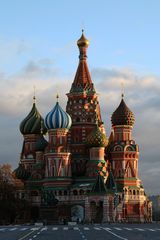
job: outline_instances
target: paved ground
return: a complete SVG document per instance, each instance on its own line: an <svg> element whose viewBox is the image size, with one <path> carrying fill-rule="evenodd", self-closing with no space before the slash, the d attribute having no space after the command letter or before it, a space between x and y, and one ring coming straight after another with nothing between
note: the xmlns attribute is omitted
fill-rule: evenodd
<svg viewBox="0 0 160 240"><path fill-rule="evenodd" d="M0 240L40 240L64 240L62 239L69 240L119 240L117 239L126 240L160 240L160 224L104 224L102 225L75 225L77 226L58 225L42 227L34 226L0 226Z"/></svg>

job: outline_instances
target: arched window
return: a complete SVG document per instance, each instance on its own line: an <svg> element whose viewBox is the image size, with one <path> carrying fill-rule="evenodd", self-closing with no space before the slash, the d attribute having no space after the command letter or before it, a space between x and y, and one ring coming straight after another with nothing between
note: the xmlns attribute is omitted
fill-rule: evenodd
<svg viewBox="0 0 160 240"><path fill-rule="evenodd" d="M125 194L127 194L127 189L125 187Z"/></svg>
<svg viewBox="0 0 160 240"><path fill-rule="evenodd" d="M99 207L101 207L102 209L103 205L103 201L99 201L98 203Z"/></svg>
<svg viewBox="0 0 160 240"><path fill-rule="evenodd" d="M31 196L38 196L38 191L31 191Z"/></svg>
<svg viewBox="0 0 160 240"><path fill-rule="evenodd" d="M95 205L96 207L96 202L94 201L92 201L91 200L90 205L93 206Z"/></svg>
<svg viewBox="0 0 160 240"><path fill-rule="evenodd" d="M87 122L91 122L91 118L89 116L87 119Z"/></svg>
<svg viewBox="0 0 160 240"><path fill-rule="evenodd" d="M52 170L52 176L55 176L55 169L53 165Z"/></svg>
<svg viewBox="0 0 160 240"><path fill-rule="evenodd" d="M126 149L126 151L133 151L133 148L130 146L129 145Z"/></svg>
<svg viewBox="0 0 160 240"><path fill-rule="evenodd" d="M133 191L133 195L136 195L136 191L134 189Z"/></svg>
<svg viewBox="0 0 160 240"><path fill-rule="evenodd" d="M59 196L62 196L62 192L63 191L59 190Z"/></svg>
<svg viewBox="0 0 160 240"><path fill-rule="evenodd" d="M114 151L122 151L124 149L120 146L115 146Z"/></svg>
<svg viewBox="0 0 160 240"><path fill-rule="evenodd" d="M65 196L68 195L67 190L65 190L64 193Z"/></svg>
<svg viewBox="0 0 160 240"><path fill-rule="evenodd" d="M84 190L82 189L80 189L79 194L82 195L84 194Z"/></svg>
<svg viewBox="0 0 160 240"><path fill-rule="evenodd" d="M77 190L73 190L73 195L78 195L78 194Z"/></svg>
<svg viewBox="0 0 160 240"><path fill-rule="evenodd" d="M63 161L62 160L61 171L61 176L65 176L65 169Z"/></svg>
<svg viewBox="0 0 160 240"><path fill-rule="evenodd" d="M33 155L31 154L29 154L25 157L28 159L33 159Z"/></svg>
<svg viewBox="0 0 160 240"><path fill-rule="evenodd" d="M61 145L62 143L62 136L59 137L60 143Z"/></svg>
<svg viewBox="0 0 160 240"><path fill-rule="evenodd" d="M131 168L129 166L128 171L128 177L132 177Z"/></svg>
<svg viewBox="0 0 160 240"><path fill-rule="evenodd" d="M80 122L80 118L78 116L76 119L76 122Z"/></svg>

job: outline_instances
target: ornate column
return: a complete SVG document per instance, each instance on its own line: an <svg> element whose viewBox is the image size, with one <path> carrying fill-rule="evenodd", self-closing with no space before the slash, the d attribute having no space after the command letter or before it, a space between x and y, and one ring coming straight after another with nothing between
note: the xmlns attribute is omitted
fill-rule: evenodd
<svg viewBox="0 0 160 240"><path fill-rule="evenodd" d="M85 222L90 222L91 220L90 207L90 203L88 197L86 197L85 200Z"/></svg>
<svg viewBox="0 0 160 240"><path fill-rule="evenodd" d="M108 208L107 201L108 203L107 199L107 196L104 196L103 207L103 223L106 223L108 220Z"/></svg>

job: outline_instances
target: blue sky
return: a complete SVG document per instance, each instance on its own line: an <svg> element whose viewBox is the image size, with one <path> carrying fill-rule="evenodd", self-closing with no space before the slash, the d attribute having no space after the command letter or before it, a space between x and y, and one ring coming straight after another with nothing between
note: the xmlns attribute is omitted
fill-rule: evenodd
<svg viewBox="0 0 160 240"><path fill-rule="evenodd" d="M92 78L99 96L102 114L108 137L111 129L110 117L120 101L121 83L124 82L126 104L135 112L136 121L133 132L134 139L140 146L139 174L149 194L159 193L159 178L160 174L159 161L159 130L160 114L159 110L160 102L160 34L159 30L160 22L160 0L140 0L125 0L73 1L61 0L57 1L51 0L0 0L0 87L1 91L0 100L0 126L1 130L0 141L0 163L9 162L13 167L17 166L21 149L22 137L19 131L19 124L30 110L32 104L33 86L36 85L37 107L44 117L55 103L55 96L59 91L61 104L65 108L67 99L65 95L69 90L75 74L78 63L78 50L76 43L81 34L81 29L84 28L86 37L91 41L88 50L88 63Z"/></svg>
<svg viewBox="0 0 160 240"><path fill-rule="evenodd" d="M105 0L95 1L75 1L31 0L16 0L12 1L8 0L4 1L1 0L0 19L0 42L6 42L7 47L14 43L21 43L21 50L17 54L10 56L10 65L7 60L2 63L0 68L6 69L9 71L14 72L29 59L34 58L38 59L47 56L56 61L57 66L66 70L71 69L71 73L76 65L75 59L77 54L74 50L74 42L80 34L81 28L84 28L87 35L91 41L90 50L90 66L117 66L122 67L127 65L137 70L141 73L148 72L159 74L160 69L159 56L159 47L160 37L159 28L160 16L159 12L160 2L157 0L152 1L147 0L135 1L124 0L120 1L116 0L109 1ZM66 56L70 60L66 62ZM26 51L24 52L23 46Z"/></svg>

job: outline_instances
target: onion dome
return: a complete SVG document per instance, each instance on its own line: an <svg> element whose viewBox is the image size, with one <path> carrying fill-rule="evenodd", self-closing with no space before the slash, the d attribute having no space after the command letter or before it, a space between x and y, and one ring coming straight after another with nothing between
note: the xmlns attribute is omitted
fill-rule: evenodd
<svg viewBox="0 0 160 240"><path fill-rule="evenodd" d="M133 126L133 125L135 121L134 115L130 109L129 109L124 101L123 97L123 93L122 95L122 99L119 106L118 107L114 112L115 113L113 113L111 118L112 126L121 125L126 125Z"/></svg>
<svg viewBox="0 0 160 240"><path fill-rule="evenodd" d="M14 170L15 176L19 179L23 180L27 180L29 178L30 174L31 173L27 170L26 170L24 166L20 163L17 169Z"/></svg>
<svg viewBox="0 0 160 240"><path fill-rule="evenodd" d="M108 139L107 139L106 135L101 132L98 126L98 124L97 124L94 130L87 136L86 140L86 144L90 147L106 147L108 143Z"/></svg>
<svg viewBox="0 0 160 240"><path fill-rule="evenodd" d="M89 43L89 40L85 37L83 33L85 31L83 30L82 29L82 34L80 38L77 42L78 47L88 47Z"/></svg>
<svg viewBox="0 0 160 240"><path fill-rule="evenodd" d="M25 119L21 122L20 126L20 130L23 135L26 134L39 134L43 133L43 134L47 132L47 130L44 125L44 120L38 111L36 107L36 105L34 101L32 108L30 112ZM33 99L35 100L35 96Z"/></svg>
<svg viewBox="0 0 160 240"><path fill-rule="evenodd" d="M39 139L38 137L36 144L35 145L35 151L44 151L44 150L48 144L47 140L42 136L44 135L41 135Z"/></svg>
<svg viewBox="0 0 160 240"><path fill-rule="evenodd" d="M64 128L69 129L71 127L72 121L70 115L63 110L59 104L58 99L59 98L57 95L57 102L54 108L46 115L45 120L45 125L47 128L48 129L53 129Z"/></svg>

